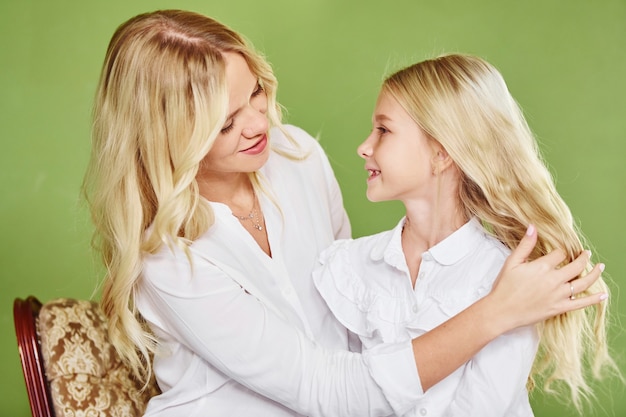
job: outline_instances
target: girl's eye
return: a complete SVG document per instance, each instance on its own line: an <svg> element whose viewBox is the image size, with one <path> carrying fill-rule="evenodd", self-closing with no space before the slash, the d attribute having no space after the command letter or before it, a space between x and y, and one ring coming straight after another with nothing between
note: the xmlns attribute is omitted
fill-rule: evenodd
<svg viewBox="0 0 626 417"><path fill-rule="evenodd" d="M234 121L232 119L228 125L223 127L220 131L220 133L225 134L229 132L233 129L234 125Z"/></svg>
<svg viewBox="0 0 626 417"><path fill-rule="evenodd" d="M261 84L259 83L258 82L257 87L253 93L252 92L252 97L255 97L259 95L264 92L264 90Z"/></svg>
<svg viewBox="0 0 626 417"><path fill-rule="evenodd" d="M378 126L380 127L376 127L376 129L380 135L381 135L385 134L389 132L389 130L382 126Z"/></svg>

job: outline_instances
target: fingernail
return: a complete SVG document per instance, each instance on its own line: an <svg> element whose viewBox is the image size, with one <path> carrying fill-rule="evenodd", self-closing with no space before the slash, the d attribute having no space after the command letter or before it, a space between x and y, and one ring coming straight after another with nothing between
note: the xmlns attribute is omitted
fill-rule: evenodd
<svg viewBox="0 0 626 417"><path fill-rule="evenodd" d="M601 272L603 272L605 268L605 264L601 263L600 265L599 263L599 268Z"/></svg>
<svg viewBox="0 0 626 417"><path fill-rule="evenodd" d="M606 293L604 293L600 295L600 301L604 301L604 300L608 299L609 295Z"/></svg>
<svg viewBox="0 0 626 417"><path fill-rule="evenodd" d="M592 252L589 250L584 251L586 252L589 258L593 257L592 256Z"/></svg>
<svg viewBox="0 0 626 417"><path fill-rule="evenodd" d="M529 224L526 234L528 236L532 236L533 232L534 234L535 229L533 224Z"/></svg>

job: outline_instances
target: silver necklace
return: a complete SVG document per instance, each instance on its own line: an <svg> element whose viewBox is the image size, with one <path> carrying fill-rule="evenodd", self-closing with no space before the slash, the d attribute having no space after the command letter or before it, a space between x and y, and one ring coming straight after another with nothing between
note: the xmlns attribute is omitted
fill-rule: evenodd
<svg viewBox="0 0 626 417"><path fill-rule="evenodd" d="M253 228L259 231L263 231L263 227L261 223L262 220L257 209L257 203L258 201L255 193L253 205L251 212L247 216L242 216L238 215L234 213L231 213L242 222L246 221L250 221Z"/></svg>

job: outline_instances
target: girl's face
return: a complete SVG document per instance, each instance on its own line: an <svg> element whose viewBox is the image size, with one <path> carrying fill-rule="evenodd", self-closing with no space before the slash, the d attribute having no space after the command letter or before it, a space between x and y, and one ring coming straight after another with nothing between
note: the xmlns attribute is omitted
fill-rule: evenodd
<svg viewBox="0 0 626 417"><path fill-rule="evenodd" d="M433 202L437 194L437 178L434 172L437 159L443 149L438 142L428 137L396 100L389 94L383 91L378 98L373 116L373 131L357 149L358 155L365 159L365 168L368 172L367 186L367 196L370 201L382 201L399 200L404 202L415 199L426 199Z"/></svg>
<svg viewBox="0 0 626 417"><path fill-rule="evenodd" d="M212 177L233 173L247 173L256 171L264 165L269 156L269 143L267 134L269 126L266 115L267 107L267 97L260 85L258 79L250 70L244 58L236 53L225 53L226 73L229 95L229 105L227 119L211 149L201 163L200 174L204 177Z"/></svg>

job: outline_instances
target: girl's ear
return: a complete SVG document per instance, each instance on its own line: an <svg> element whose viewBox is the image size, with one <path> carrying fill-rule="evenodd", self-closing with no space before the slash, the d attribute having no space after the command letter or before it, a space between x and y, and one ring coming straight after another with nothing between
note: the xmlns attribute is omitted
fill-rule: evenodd
<svg viewBox="0 0 626 417"><path fill-rule="evenodd" d="M432 167L433 165L433 175L437 175L443 172L447 169L454 164L454 162L446 150L437 142L433 148Z"/></svg>

